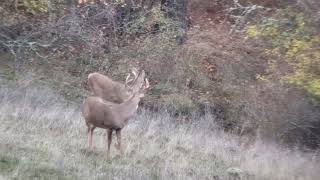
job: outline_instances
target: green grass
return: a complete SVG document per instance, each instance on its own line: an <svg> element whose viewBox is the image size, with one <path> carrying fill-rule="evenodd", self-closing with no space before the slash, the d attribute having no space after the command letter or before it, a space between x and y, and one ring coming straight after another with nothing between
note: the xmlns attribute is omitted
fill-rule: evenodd
<svg viewBox="0 0 320 180"><path fill-rule="evenodd" d="M16 168L19 163L19 160L17 158L6 155L0 154L0 173L3 174L8 174L13 172Z"/></svg>

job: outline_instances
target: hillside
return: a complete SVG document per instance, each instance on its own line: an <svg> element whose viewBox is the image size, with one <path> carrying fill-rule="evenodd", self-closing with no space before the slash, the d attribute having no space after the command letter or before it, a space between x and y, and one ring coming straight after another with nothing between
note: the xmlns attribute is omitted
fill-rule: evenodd
<svg viewBox="0 0 320 180"><path fill-rule="evenodd" d="M319 175L320 113L320 3L315 0L300 1L256 0L217 0L109 1L94 0L88 1L16 0L0 4L0 169L0 179L175 179L316 179ZM124 82L132 67L145 71L151 87L139 104L138 113L124 129L125 156L121 157L112 145L111 161L105 160L106 136L103 130L96 130L94 138L95 150L88 150L86 143L86 128L80 110L83 101L90 93L88 86L88 73L99 72L119 82Z"/></svg>

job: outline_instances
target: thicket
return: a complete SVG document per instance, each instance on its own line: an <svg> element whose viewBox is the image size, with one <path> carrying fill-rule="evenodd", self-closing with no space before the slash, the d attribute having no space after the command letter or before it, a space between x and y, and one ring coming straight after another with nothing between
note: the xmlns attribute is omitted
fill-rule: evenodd
<svg viewBox="0 0 320 180"><path fill-rule="evenodd" d="M261 49L266 63L265 72L256 75L257 81L262 84L264 88L259 94L263 94L263 108L259 110L261 112L268 111L259 117L259 123L267 133L271 135L270 131L274 131L276 138L288 143L299 144L306 144L314 147L319 145L319 132L320 118L319 114L320 72L320 58L319 53L320 41L320 23L318 14L320 7L318 1L301 1L297 3L286 2L286 5L275 9L270 9L272 14L251 25L247 26L246 30L247 36L262 45Z"/></svg>
<svg viewBox="0 0 320 180"><path fill-rule="evenodd" d="M40 83L45 84L57 90L68 99L80 102L87 93L86 81L88 73L98 71L122 82L129 68L133 66L145 69L153 87L142 103L147 107L155 109L163 106L174 115L181 115L187 122L191 113L208 112L216 116L215 120L227 130L248 136L260 136L289 144L300 144L317 147L320 141L320 119L319 102L320 90L319 18L318 14L320 9L317 2L311 0L298 2L266 0L262 1L246 0L200 1L196 0L128 1L88 1L17 0L3 2L0 7L0 53L2 61L1 65L2 75L12 81L24 71L35 72ZM205 26L210 28L200 29Z"/></svg>
<svg viewBox="0 0 320 180"><path fill-rule="evenodd" d="M298 7L291 6L266 19L262 24L249 26L247 31L249 36L263 41L269 45L265 50L265 53L271 57L268 63L268 71L266 75L258 77L263 80L269 78L267 77L277 78L283 81L283 82L293 84L301 87L307 91L314 98L319 100L320 94L320 49L320 18L313 13L303 11Z"/></svg>

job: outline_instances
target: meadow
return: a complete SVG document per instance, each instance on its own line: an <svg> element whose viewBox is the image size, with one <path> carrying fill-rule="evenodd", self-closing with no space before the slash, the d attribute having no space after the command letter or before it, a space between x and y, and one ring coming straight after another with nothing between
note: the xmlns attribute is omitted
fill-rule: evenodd
<svg viewBox="0 0 320 180"><path fill-rule="evenodd" d="M301 152L297 150L290 150L271 143L263 142L257 137L256 142L250 145L243 145L240 137L223 132L215 123L215 116L209 113L201 116L195 114L189 123L182 123L165 111L154 112L141 108L123 131L125 155L121 158L113 143L111 149L111 161L106 161L106 141L105 130L97 129L94 134L94 150L88 150L87 141L86 127L80 111L81 104L76 104L65 100L49 88L19 84L15 85L0 86L0 179L140 179L255 179L268 180L272 179L279 180L289 179L302 180L317 180L320 174L319 154L315 153Z"/></svg>

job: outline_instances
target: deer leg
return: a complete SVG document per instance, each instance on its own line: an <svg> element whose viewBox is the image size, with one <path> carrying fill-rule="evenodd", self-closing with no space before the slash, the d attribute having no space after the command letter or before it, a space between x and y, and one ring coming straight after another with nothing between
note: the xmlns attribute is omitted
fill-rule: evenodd
<svg viewBox="0 0 320 180"><path fill-rule="evenodd" d="M108 141L107 154L107 158L109 161L110 157L110 147L112 140L112 129L108 129L107 131Z"/></svg>
<svg viewBox="0 0 320 180"><path fill-rule="evenodd" d="M95 128L96 127L92 127L88 126L88 139L89 149L92 149L92 143L93 131Z"/></svg>
<svg viewBox="0 0 320 180"><path fill-rule="evenodd" d="M119 130L116 130L116 134L118 143L117 148L120 152L121 155L123 155L123 151L121 145L121 129L117 129Z"/></svg>

